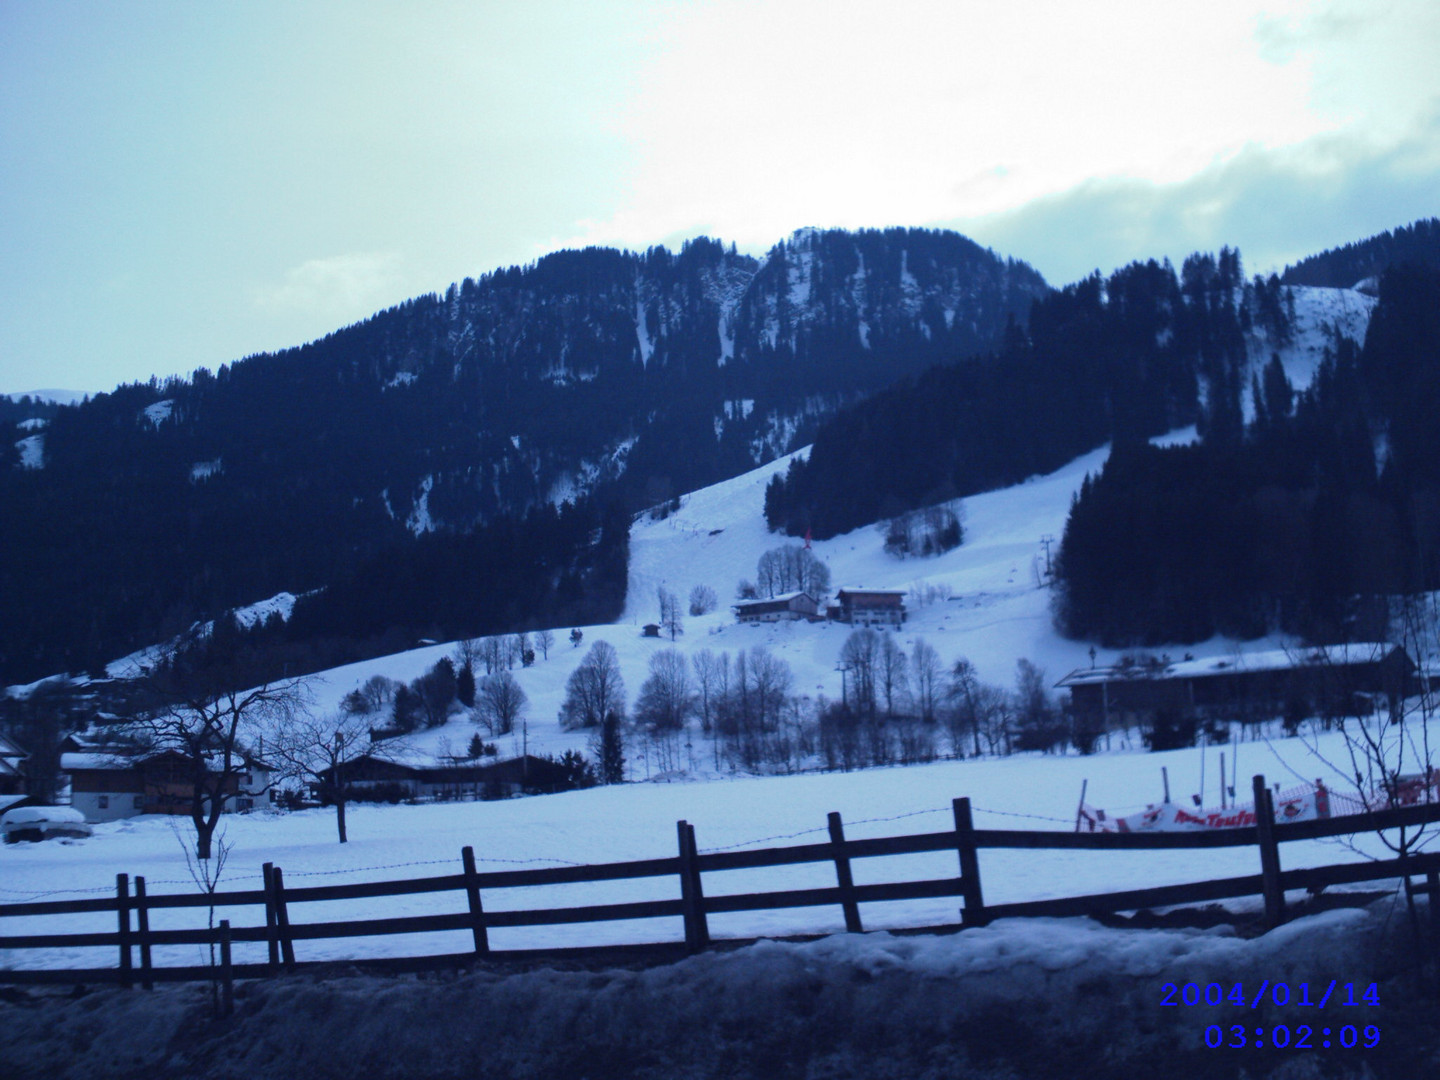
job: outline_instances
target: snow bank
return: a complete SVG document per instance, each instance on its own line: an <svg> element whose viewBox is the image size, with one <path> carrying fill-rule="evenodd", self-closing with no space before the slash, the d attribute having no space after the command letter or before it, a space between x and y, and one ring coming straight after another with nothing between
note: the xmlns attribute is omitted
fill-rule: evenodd
<svg viewBox="0 0 1440 1080"><path fill-rule="evenodd" d="M1226 930L1118 930L1079 920L1009 920L951 936L840 935L805 944L771 942L640 969L537 966L524 971L487 964L465 973L385 977L344 969L240 984L234 1018L213 1020L207 987L168 987L150 993L104 989L77 997L28 992L0 1005L0 1055L14 1080L126 1075L233 1077L524 1077L749 1078L1150 1077L1413 1077L1427 1074L1438 1061L1434 1003L1420 997L1405 955L1410 930L1391 900L1363 909L1323 912L1249 941ZM1375 982L1380 1006L1275 1007L1273 990L1260 1006L1163 1006L1166 983L1243 988L1248 999L1281 982L1297 1002L1304 982L1314 1002L1332 979L1354 985L1357 999ZM1237 1024L1248 1030L1311 1025L1314 1050L1206 1048L1206 1026ZM1381 1041L1375 1049L1321 1049L1319 1028L1377 1024Z"/></svg>

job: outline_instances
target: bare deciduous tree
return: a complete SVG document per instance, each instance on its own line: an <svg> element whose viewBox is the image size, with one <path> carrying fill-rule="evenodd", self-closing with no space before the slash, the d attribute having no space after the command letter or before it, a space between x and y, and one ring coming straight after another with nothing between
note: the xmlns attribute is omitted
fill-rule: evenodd
<svg viewBox="0 0 1440 1080"><path fill-rule="evenodd" d="M912 648L910 667L912 678L914 703L922 722L931 723L936 719L943 689L941 684L943 669L938 652L924 640L917 638Z"/></svg>
<svg viewBox="0 0 1440 1080"><path fill-rule="evenodd" d="M625 691L615 648L604 641L596 641L567 681L566 696L560 711L560 723L568 729L597 727L609 714L623 719L625 711Z"/></svg>
<svg viewBox="0 0 1440 1080"><path fill-rule="evenodd" d="M335 805L339 844L347 843L346 811L350 788L350 767L361 758L391 759L403 743L394 739L372 744L367 717L344 710L332 716L317 716L305 711L297 711L276 729L271 742L267 743L267 752L280 767L283 777L314 786L321 799Z"/></svg>
<svg viewBox="0 0 1440 1080"><path fill-rule="evenodd" d="M258 743L265 735L282 726L309 700L307 682L298 678L243 690L207 688L202 681L171 672L155 678L150 687L159 701L140 717L140 725L150 752L174 754L184 775L176 779L188 792L188 811L196 833L196 857L202 861L211 858L212 839L227 802L236 796L241 776L247 771L247 743Z"/></svg>
<svg viewBox="0 0 1440 1080"><path fill-rule="evenodd" d="M689 595L689 615L696 617L707 614L715 610L718 605L718 598L714 589L707 585L701 584L693 587Z"/></svg>
<svg viewBox="0 0 1440 1080"><path fill-rule="evenodd" d="M661 586L657 590L657 596L659 605L660 625L673 642L683 631L683 625L680 606L677 596Z"/></svg>
<svg viewBox="0 0 1440 1080"><path fill-rule="evenodd" d="M521 716L528 701L528 697L512 674L506 670L482 679L477 686L476 701L476 713L491 735L501 735L510 733Z"/></svg>

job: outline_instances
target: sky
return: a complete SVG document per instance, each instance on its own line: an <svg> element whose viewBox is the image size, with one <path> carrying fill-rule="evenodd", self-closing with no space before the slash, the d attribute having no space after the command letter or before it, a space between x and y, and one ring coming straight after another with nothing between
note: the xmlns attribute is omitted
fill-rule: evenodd
<svg viewBox="0 0 1440 1080"><path fill-rule="evenodd" d="M363 0L252 0L239 4L117 0L0 0L0 393L56 388L95 392L307 342L400 301L562 248L594 244L640 249L710 234L758 255L799 227L943 226L1032 264L1056 286L1139 259L1239 246L1249 272L1277 270L1303 256L1440 213L1440 10L1435 0L1209 0L1201 5L1132 0L763 0L555 0L382 3Z"/></svg>

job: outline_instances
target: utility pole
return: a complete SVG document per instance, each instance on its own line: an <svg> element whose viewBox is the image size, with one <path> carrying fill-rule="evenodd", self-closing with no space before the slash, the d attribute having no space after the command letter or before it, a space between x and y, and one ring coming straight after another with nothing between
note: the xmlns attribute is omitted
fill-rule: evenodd
<svg viewBox="0 0 1440 1080"><path fill-rule="evenodd" d="M1046 534L1041 537L1040 541L1045 550L1046 579L1050 579L1052 575L1052 571L1050 553L1050 547L1054 540L1053 535Z"/></svg>

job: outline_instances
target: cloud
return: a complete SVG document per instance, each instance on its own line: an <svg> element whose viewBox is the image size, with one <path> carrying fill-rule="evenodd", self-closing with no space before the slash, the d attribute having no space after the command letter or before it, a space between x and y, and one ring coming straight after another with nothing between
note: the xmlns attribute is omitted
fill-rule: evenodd
<svg viewBox="0 0 1440 1080"><path fill-rule="evenodd" d="M255 294L255 302L261 309L278 314L301 314L337 319L355 318L370 314L397 294L401 286L400 259L396 253L364 252L308 260L285 271L279 283L261 287Z"/></svg>
<svg viewBox="0 0 1440 1080"><path fill-rule="evenodd" d="M1032 262L1054 285L1071 282L1098 268L1104 272L1137 259L1170 257L1176 263L1195 250L1214 250L1225 244L1241 247L1249 272L1279 270L1305 256L1440 213L1440 195L1434 179L1440 171L1440 115L1439 111L1400 142L1380 147L1355 134L1321 136L1292 148L1274 149L1254 146L1181 182L1168 184L1122 179L1093 180L1011 211L983 217L938 221L1002 252Z"/></svg>

